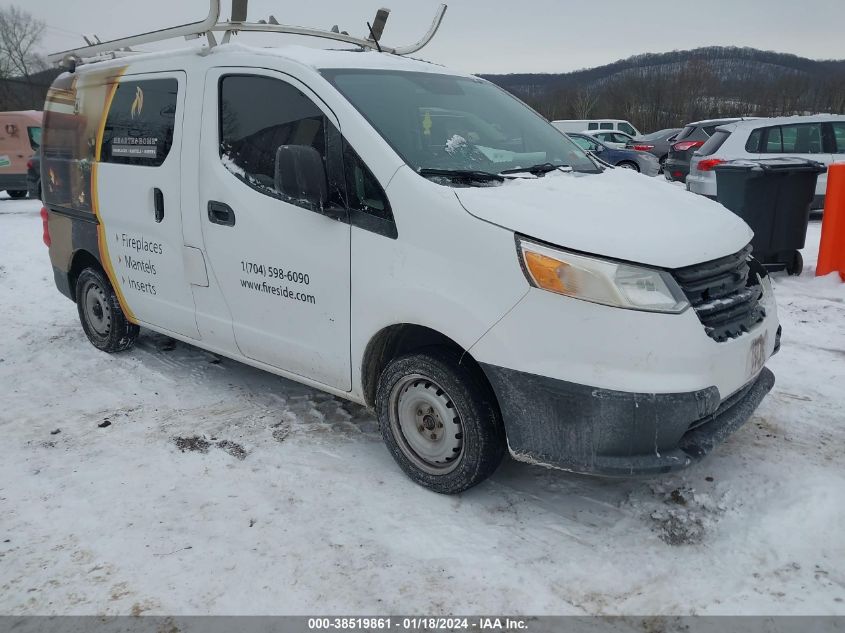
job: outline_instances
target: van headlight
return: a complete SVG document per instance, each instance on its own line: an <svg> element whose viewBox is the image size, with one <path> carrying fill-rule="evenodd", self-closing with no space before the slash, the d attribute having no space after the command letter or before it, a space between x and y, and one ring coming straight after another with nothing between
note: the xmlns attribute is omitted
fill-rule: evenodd
<svg viewBox="0 0 845 633"><path fill-rule="evenodd" d="M524 271L530 283L535 287L578 299L610 306L645 311L669 313L681 313L690 306L680 287L670 274L661 270L573 253L545 246L525 239L517 238Z"/></svg>

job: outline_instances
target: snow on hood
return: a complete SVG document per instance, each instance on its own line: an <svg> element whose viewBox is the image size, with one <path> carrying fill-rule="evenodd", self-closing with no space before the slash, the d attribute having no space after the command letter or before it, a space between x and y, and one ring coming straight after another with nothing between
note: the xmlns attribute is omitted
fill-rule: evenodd
<svg viewBox="0 0 845 633"><path fill-rule="evenodd" d="M753 234L746 223L720 204L680 188L625 169L608 169L602 174L589 174L554 172L540 178L521 178L507 181L501 186L454 189L459 201L469 213L479 218L531 237L573 250L666 268L676 268L714 259L737 252L749 243Z"/></svg>

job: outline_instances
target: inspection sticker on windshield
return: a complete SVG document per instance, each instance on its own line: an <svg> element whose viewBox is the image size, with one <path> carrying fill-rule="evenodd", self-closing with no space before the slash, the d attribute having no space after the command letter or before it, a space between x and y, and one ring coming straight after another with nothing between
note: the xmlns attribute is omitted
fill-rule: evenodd
<svg viewBox="0 0 845 633"><path fill-rule="evenodd" d="M753 339L750 346L747 363L747 375L751 377L755 376L762 368L766 359L766 354L768 333L767 332Z"/></svg>

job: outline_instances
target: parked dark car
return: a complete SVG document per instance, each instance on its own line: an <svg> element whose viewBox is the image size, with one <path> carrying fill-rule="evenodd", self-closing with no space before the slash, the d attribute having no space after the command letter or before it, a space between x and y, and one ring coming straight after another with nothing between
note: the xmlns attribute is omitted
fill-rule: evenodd
<svg viewBox="0 0 845 633"><path fill-rule="evenodd" d="M649 134L636 137L626 145L627 149L649 152L657 158L661 167L661 172L670 150L670 146L677 134L681 132L681 128L671 128L657 131Z"/></svg>
<svg viewBox="0 0 845 633"><path fill-rule="evenodd" d="M32 199L41 199L41 180L40 155L35 153L27 162L27 184L29 197Z"/></svg>
<svg viewBox="0 0 845 633"><path fill-rule="evenodd" d="M719 126L742 120L741 118L732 118L728 119L718 119L704 120L688 124L675 137L670 146L668 155L664 165L664 174L667 180L685 182L690 170L690 163L694 152L706 142Z"/></svg>
<svg viewBox="0 0 845 633"><path fill-rule="evenodd" d="M648 176L656 176L659 172L659 162L652 154L645 152L614 148L604 143L591 135L580 133L569 133L568 136L583 149L592 153L605 162L618 167L631 169Z"/></svg>

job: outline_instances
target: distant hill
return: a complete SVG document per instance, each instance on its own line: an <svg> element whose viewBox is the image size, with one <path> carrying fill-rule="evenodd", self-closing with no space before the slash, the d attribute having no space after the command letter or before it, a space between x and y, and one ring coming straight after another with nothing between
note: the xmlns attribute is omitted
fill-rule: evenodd
<svg viewBox="0 0 845 633"><path fill-rule="evenodd" d="M691 120L709 117L741 115L773 116L814 112L845 112L845 60L818 61L789 54L735 47L708 47L685 51L638 55L599 67L560 74L527 74L481 75L523 99L550 118L584 118L607 117L631 119L641 130L680 126Z"/></svg>
<svg viewBox="0 0 845 633"><path fill-rule="evenodd" d="M823 112L845 113L845 60L814 60L789 54L735 47L708 47L685 51L638 55L599 67L558 74L523 74L481 75L517 95L550 119L622 118L630 120L641 130L654 130L667 127L679 127L687 122L702 118L745 115L770 116ZM50 69L33 75L27 80L20 78L0 80L0 110L41 109L49 86L60 70Z"/></svg>

